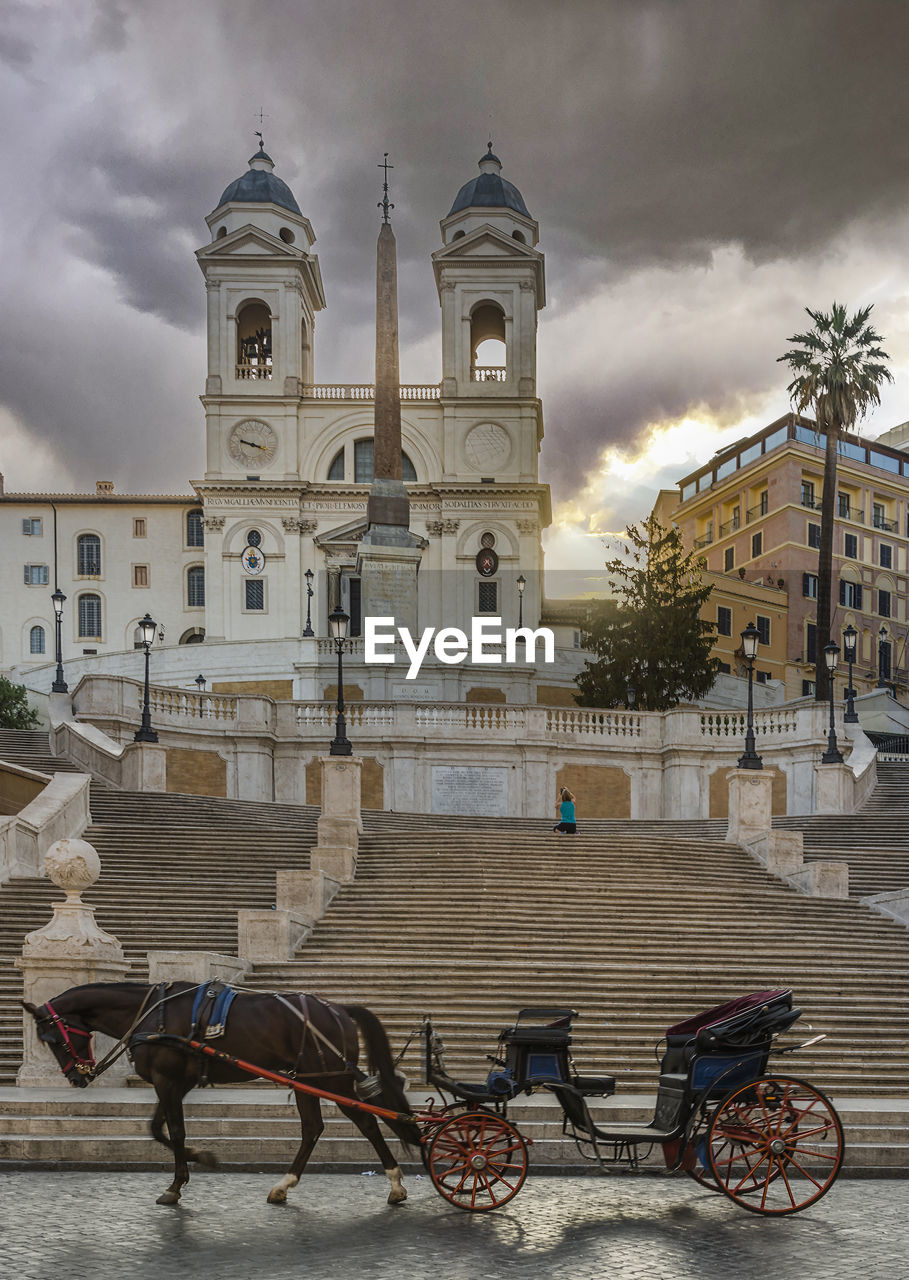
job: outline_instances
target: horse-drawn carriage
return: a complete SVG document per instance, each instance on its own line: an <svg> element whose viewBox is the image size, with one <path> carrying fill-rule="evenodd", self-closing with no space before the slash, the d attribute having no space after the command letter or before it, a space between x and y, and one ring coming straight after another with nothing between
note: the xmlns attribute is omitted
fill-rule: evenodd
<svg viewBox="0 0 909 1280"><path fill-rule="evenodd" d="M87 1084L120 1053L129 1052L140 1075L152 1082L159 1097L151 1132L174 1151L175 1178L158 1203L175 1204L188 1177L188 1161L212 1162L184 1143L182 1097L198 1083L230 1083L254 1074L293 1089L301 1119L302 1143L290 1171L269 1193L271 1203L282 1203L298 1179L321 1131L320 1100L334 1101L374 1145L391 1183L390 1203L406 1198L400 1171L375 1122L383 1118L406 1145L418 1146L435 1188L449 1203L470 1211L488 1211L508 1203L522 1187L528 1171L528 1143L508 1117L508 1105L521 1095L545 1089L559 1102L564 1133L603 1170L615 1165L637 1170L652 1147L662 1148L666 1172L682 1171L745 1208L761 1214L786 1215L810 1206L831 1187L842 1165L844 1146L841 1122L829 1100L808 1082L767 1070L770 1053L787 1054L802 1046L776 1047L773 1041L800 1017L789 990L761 991L709 1010L667 1030L653 1117L645 1123L610 1123L592 1113L591 1104L614 1094L614 1078L580 1074L571 1054L573 1009L525 1008L502 1034L486 1081L474 1084L455 1080L445 1071L442 1042L428 1017L423 1023L425 1079L442 1096L413 1111L407 1102L380 1022L358 1006L335 1006L315 997L241 993L218 1031L220 1048L209 1041L199 1009L208 988L181 983L158 987L103 983L74 989L39 1008L26 1006L71 1083ZM100 1065L92 1057L90 1036L97 1029L119 1041ZM367 1077L356 1065L358 1028L373 1075Z"/></svg>

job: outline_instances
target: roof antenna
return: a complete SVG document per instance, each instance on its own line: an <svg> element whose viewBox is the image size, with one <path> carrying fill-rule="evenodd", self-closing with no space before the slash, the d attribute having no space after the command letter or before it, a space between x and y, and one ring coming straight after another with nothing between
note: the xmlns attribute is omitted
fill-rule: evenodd
<svg viewBox="0 0 909 1280"><path fill-rule="evenodd" d="M379 163L376 167L382 167L384 171L383 200L377 203L377 207L383 208L383 223L389 224L389 211L395 207L393 203L389 202L388 195L388 169L395 167L387 162L389 153L385 152L383 162Z"/></svg>

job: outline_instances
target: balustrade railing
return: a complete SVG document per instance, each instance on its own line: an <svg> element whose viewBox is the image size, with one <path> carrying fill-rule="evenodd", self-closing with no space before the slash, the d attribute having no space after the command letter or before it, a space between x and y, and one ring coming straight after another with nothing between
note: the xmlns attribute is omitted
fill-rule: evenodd
<svg viewBox="0 0 909 1280"><path fill-rule="evenodd" d="M603 711L566 708L549 708L546 713L546 730L551 733L565 733L577 736L610 737L641 737L643 720L641 713L616 710Z"/></svg>
<svg viewBox="0 0 909 1280"><path fill-rule="evenodd" d="M472 366L471 371L471 381L476 382L505 382L507 379L507 371L506 367L500 366Z"/></svg>
<svg viewBox="0 0 909 1280"><path fill-rule="evenodd" d="M247 364L243 363L235 366L236 377L241 380L271 380L273 376L273 370L271 364Z"/></svg>
<svg viewBox="0 0 909 1280"><path fill-rule="evenodd" d="M237 696L195 692L161 687L151 687L149 693L149 708L153 717L175 716L218 721L235 721L238 715L239 703ZM136 685L138 703L141 707L142 692L141 687Z"/></svg>
<svg viewBox="0 0 909 1280"><path fill-rule="evenodd" d="M351 400L358 401L373 401L375 397L375 384L314 384L303 387L303 398L327 401ZM400 395L402 401L437 401L440 396L440 384L401 384Z"/></svg>

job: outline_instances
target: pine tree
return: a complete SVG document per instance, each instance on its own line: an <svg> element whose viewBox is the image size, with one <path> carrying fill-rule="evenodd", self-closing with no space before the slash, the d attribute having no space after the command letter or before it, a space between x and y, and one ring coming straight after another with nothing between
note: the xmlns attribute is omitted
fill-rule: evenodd
<svg viewBox="0 0 909 1280"><path fill-rule="evenodd" d="M587 642L597 655L576 678L579 689L576 701L585 706L612 707L626 704L628 684L634 686L637 708L644 710L667 710L682 700L692 700L709 692L718 670L718 661L710 657L714 628L699 615L713 588L702 581L703 559L684 551L679 529L667 529L652 516L638 525L628 526L624 557L607 562L606 568L615 599L600 602L592 617Z"/></svg>

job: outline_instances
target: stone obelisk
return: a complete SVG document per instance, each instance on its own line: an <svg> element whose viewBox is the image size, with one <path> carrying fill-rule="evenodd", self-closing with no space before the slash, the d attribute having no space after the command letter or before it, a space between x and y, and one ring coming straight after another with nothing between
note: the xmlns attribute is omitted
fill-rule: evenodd
<svg viewBox="0 0 909 1280"><path fill-rule="evenodd" d="M374 474L367 505L367 530L358 548L358 571L360 576L364 617L394 617L396 626L407 626L414 634L417 628L417 575L423 542L409 530L409 499L402 478L402 460L397 297L396 244L388 213L393 206L388 199L387 164L381 224L377 247L375 411L374 448Z"/></svg>

